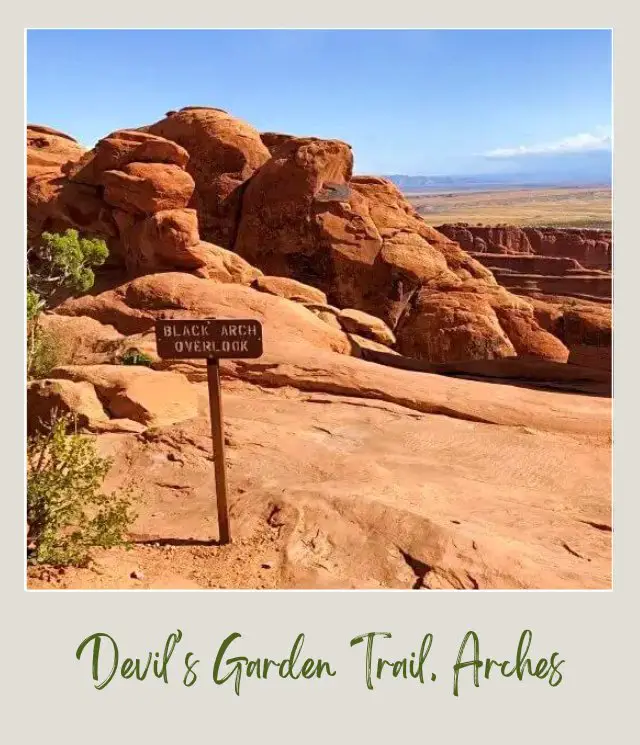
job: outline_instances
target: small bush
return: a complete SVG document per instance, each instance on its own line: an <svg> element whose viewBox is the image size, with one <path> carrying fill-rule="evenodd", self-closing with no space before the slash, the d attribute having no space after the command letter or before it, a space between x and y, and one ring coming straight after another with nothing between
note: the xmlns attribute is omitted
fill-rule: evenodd
<svg viewBox="0 0 640 745"><path fill-rule="evenodd" d="M131 495L105 494L101 492L102 484L111 464L111 460L99 457L93 440L77 433L73 420L68 416L54 416L47 431L27 440L27 517L31 562L41 564L86 566L90 560L93 547L110 547L128 545L124 535L136 516L131 512Z"/></svg>
<svg viewBox="0 0 640 745"><path fill-rule="evenodd" d="M99 238L81 237L76 229L68 229L62 234L43 233L39 244L28 250L27 274L28 306L34 302L36 297L44 305L50 305L52 299L60 289L65 288L77 295L86 292L93 286L95 278L93 268L103 265L109 255L105 241ZM33 295L33 299L29 299L29 295Z"/></svg>
<svg viewBox="0 0 640 745"><path fill-rule="evenodd" d="M44 307L44 302L37 292L31 290L27 290L27 321L31 322L35 320Z"/></svg>
<svg viewBox="0 0 640 745"><path fill-rule="evenodd" d="M128 348L121 356L119 360L120 364L134 366L142 366L151 367L153 364L153 359L143 352L135 348Z"/></svg>
<svg viewBox="0 0 640 745"><path fill-rule="evenodd" d="M57 339L52 333L45 330L35 322L28 325L27 338L27 376L29 380L48 377L51 370L63 363L63 353Z"/></svg>
<svg viewBox="0 0 640 745"><path fill-rule="evenodd" d="M105 241L100 238L81 237L77 230L69 229L62 234L43 233L38 244L29 248L27 252L27 286L26 301L27 329L27 379L46 377L53 367L61 364L64 353L58 340L49 332L44 331L39 324L41 314L58 296L61 291L70 291L75 294L88 291L93 285L95 278L93 268L103 265L109 255Z"/></svg>

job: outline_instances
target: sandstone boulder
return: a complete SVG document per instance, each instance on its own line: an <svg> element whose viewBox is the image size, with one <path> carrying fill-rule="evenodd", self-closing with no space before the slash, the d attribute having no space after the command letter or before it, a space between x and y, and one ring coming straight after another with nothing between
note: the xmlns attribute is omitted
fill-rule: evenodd
<svg viewBox="0 0 640 745"><path fill-rule="evenodd" d="M333 305L355 308L378 315L393 329L413 293L425 283L446 281L452 285L471 280L491 286L496 284L490 272L463 252L457 245L428 226L414 211L392 183L376 177L352 177L353 156L349 145L339 141L310 138L292 138L279 145L272 158L253 175L245 189L242 212L235 250L267 273L291 277L323 290Z"/></svg>
<svg viewBox="0 0 640 745"><path fill-rule="evenodd" d="M372 352L385 356L377 359L386 360L389 355L394 356L400 356L399 353L391 349L385 344L380 343L369 338L352 333L348 333L348 337L351 343L353 356L365 359L370 359Z"/></svg>
<svg viewBox="0 0 640 745"><path fill-rule="evenodd" d="M171 269L181 268L188 271L203 266L203 262L193 248L199 244L199 238L196 211L191 209L167 209L156 212L141 220L130 219L129 213L118 212L116 218L120 227L125 245L125 262L130 275L135 276Z"/></svg>
<svg viewBox="0 0 640 745"><path fill-rule="evenodd" d="M112 325L123 334L136 334L152 329L156 318L257 318L264 325L264 345L274 345L285 340L344 353L349 353L349 343L345 334L330 327L301 304L237 284L225 284L182 273L167 272L160 274L144 276L102 293L67 300L55 309L58 314L74 316L89 316L103 323Z"/></svg>
<svg viewBox="0 0 640 745"><path fill-rule="evenodd" d="M79 382L86 382L92 385L111 417L129 419L147 426L163 426L192 418L198 415L197 392L184 376L171 372L158 372L145 367L110 365L89 365L87 366L63 366L52 371L52 377Z"/></svg>
<svg viewBox="0 0 640 745"><path fill-rule="evenodd" d="M98 142L95 147L78 160L68 164L63 170L70 180L91 185L103 185L103 175L106 171L121 170L130 163L143 163L150 162L176 165L181 168L185 167L189 158L188 153L176 143L157 136L134 130L120 130L109 135Z"/></svg>
<svg viewBox="0 0 640 745"><path fill-rule="evenodd" d="M166 271L181 270L223 282L249 283L262 273L236 254L200 239L197 211L186 206L193 201L194 181L184 169L190 159L187 151L174 141L139 130L121 130L101 139L95 147L76 161L67 162L63 169L35 174L28 185L29 238L35 242L44 230L61 231L73 226L85 234L102 236L107 240L110 252L109 266L123 266L131 277Z"/></svg>
<svg viewBox="0 0 640 745"><path fill-rule="evenodd" d="M612 316L610 307L593 304L586 304L582 305L569 305L564 307L562 327L562 337L568 345L577 344L583 344L591 346L611 348L612 342Z"/></svg>
<svg viewBox="0 0 640 745"><path fill-rule="evenodd" d="M70 136L51 128L39 125L28 125L26 135L27 143L27 227L29 240L35 242L43 230L71 227L75 227L70 216L65 215L63 220L57 220L63 210L54 207L66 182L61 169L65 164L74 162L81 158L85 150ZM86 214L86 204L75 208L83 218Z"/></svg>
<svg viewBox="0 0 640 745"><path fill-rule="evenodd" d="M342 325L338 319L340 313L340 309L334 307L326 304L305 303L305 307L311 311L319 318L334 328L342 331Z"/></svg>
<svg viewBox="0 0 640 745"><path fill-rule="evenodd" d="M353 164L351 149L346 143L312 138L291 139L280 147L274 157L269 160L255 173L246 186L243 197L241 218L234 250L268 274L292 277L323 290L328 286L331 270L328 253L319 246L320 237L316 211L325 212L330 202L317 203L315 198L323 189L325 183L345 185L351 175Z"/></svg>
<svg viewBox="0 0 640 745"><path fill-rule="evenodd" d="M241 219L235 249L263 271L293 278L323 290L332 305L357 309L375 315L390 328L385 334L389 344L395 331L402 353L437 362L521 355L555 360L566 359L568 353L564 345L537 324L531 306L499 289L493 274L446 236L426 224L390 181L376 177L352 177L352 153L345 143L307 138L279 139L272 158L253 175L245 189ZM371 334L352 326L349 330L365 336Z"/></svg>
<svg viewBox="0 0 640 745"><path fill-rule="evenodd" d="M117 237L118 231L109 207L101 198L97 187L70 182L58 172L47 171L34 175L29 181L27 187L27 219L29 241L37 241L42 231L63 232L70 227L76 229L84 235L99 235L108 239Z"/></svg>
<svg viewBox="0 0 640 745"><path fill-rule="evenodd" d="M28 124L27 129L27 181L38 174L47 173L60 173L62 167L69 162L74 162L81 158L85 150L77 141L68 135L52 128L40 125Z"/></svg>
<svg viewBox="0 0 640 745"><path fill-rule="evenodd" d="M347 332L361 336L383 345L388 346L395 344L395 336L385 323L378 318L369 314L353 309L343 309L338 316L338 321Z"/></svg>
<svg viewBox="0 0 640 745"><path fill-rule="evenodd" d="M295 138L293 135L271 132L263 132L260 136L262 142L267 148L272 156L275 150L281 145Z"/></svg>
<svg viewBox="0 0 640 745"><path fill-rule="evenodd" d="M570 305L564 307L559 334L570 351L569 362L574 364L587 366L605 370L611 370L612 362L612 312L608 305L586 304L574 306Z"/></svg>
<svg viewBox="0 0 640 745"><path fill-rule="evenodd" d="M489 359L516 356L516 351L501 325L495 312L485 297L474 293L432 292L425 290L418 293L412 304L411 310L397 330L397 349L405 355L434 362L443 362L473 359Z"/></svg>
<svg viewBox="0 0 640 745"><path fill-rule="evenodd" d="M131 163L124 166L122 170L114 170L103 172L102 179L105 187L104 192L104 200L112 206L131 213L150 214L160 211L186 207L193 195L194 183L190 175L180 167L173 164L151 163Z"/></svg>
<svg viewBox="0 0 640 745"><path fill-rule="evenodd" d="M105 325L92 318L85 316L65 316L53 313L41 314L39 322L40 327L54 342L56 350L57 365L73 364L78 365L94 363L98 361L106 361L106 358L114 344L122 340L122 336L112 325Z"/></svg>
<svg viewBox="0 0 640 745"><path fill-rule="evenodd" d="M566 363L569 354L565 345L537 322L532 305L524 299L512 295L502 288L480 288L468 284L446 292L434 292L425 288L417 294L396 332L398 350L405 355L434 362L451 362L519 356Z"/></svg>
<svg viewBox="0 0 640 745"><path fill-rule="evenodd" d="M262 276L262 272L254 267L237 254L214 244L203 241L193 248L194 255L202 262L200 267L196 272L197 276L225 283L232 283L248 285Z"/></svg>
<svg viewBox="0 0 640 745"><path fill-rule="evenodd" d="M65 379L44 379L28 382L27 387L27 430L29 434L44 430L50 425L54 413L61 415L69 415L75 419L78 427L87 428L104 421L108 418L92 384L85 381L75 382Z"/></svg>
<svg viewBox="0 0 640 745"><path fill-rule="evenodd" d="M494 310L499 321L519 357L524 358L528 357L563 363L568 361L569 355L569 350L562 341L541 327L538 323L531 307L516 309L497 305Z"/></svg>
<svg viewBox="0 0 640 745"><path fill-rule="evenodd" d="M612 308L606 304L576 300L564 297L544 296L531 299L536 319L540 325L551 332L565 344L569 351L568 361L573 364L604 370L610 370L612 362Z"/></svg>
<svg viewBox="0 0 640 745"><path fill-rule="evenodd" d="M251 286L255 289L302 303L309 304L326 304L327 300L326 295L320 290L287 277L267 276L260 276L252 282Z"/></svg>
<svg viewBox="0 0 640 745"><path fill-rule="evenodd" d="M177 143L189 153L188 171L195 181L195 192L192 205L197 209L201 236L206 240L230 249L234 244L240 202L240 187L253 173L271 157L269 151L261 141L259 133L253 127L219 109L203 107L186 107L145 128L146 131Z"/></svg>
<svg viewBox="0 0 640 745"><path fill-rule="evenodd" d="M131 219L129 214L119 211L115 215L123 235L125 263L130 276L134 277L166 271L181 270L221 282L248 284L263 274L237 254L214 244L199 240L196 211L192 209L175 209L157 212L141 220Z"/></svg>

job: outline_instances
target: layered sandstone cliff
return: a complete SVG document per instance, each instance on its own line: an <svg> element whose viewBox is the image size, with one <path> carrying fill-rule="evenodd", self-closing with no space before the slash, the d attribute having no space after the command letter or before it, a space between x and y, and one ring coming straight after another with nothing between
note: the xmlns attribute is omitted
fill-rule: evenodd
<svg viewBox="0 0 640 745"><path fill-rule="evenodd" d="M612 231L597 229L583 229L544 227L519 227L511 225L489 226L472 226L464 223L439 225L438 230L460 244L464 250L475 253L512 254L526 254L535 256L564 257L575 259L583 268L609 270L612 266Z"/></svg>

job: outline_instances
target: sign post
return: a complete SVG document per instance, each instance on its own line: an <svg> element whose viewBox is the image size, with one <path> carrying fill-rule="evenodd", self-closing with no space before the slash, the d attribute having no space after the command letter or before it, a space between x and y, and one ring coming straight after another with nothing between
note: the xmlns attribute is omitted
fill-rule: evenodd
<svg viewBox="0 0 640 745"><path fill-rule="evenodd" d="M221 544L226 544L231 541L228 512L223 423L223 417L220 378L220 370L218 358L207 358L207 377L209 396L210 420L211 427L216 487L217 509L219 532L219 539Z"/></svg>
<svg viewBox="0 0 640 745"><path fill-rule="evenodd" d="M220 545L231 542L227 497L227 488L219 359L257 358L263 354L262 327L259 321L251 319L178 319L156 321L155 328L158 355L162 358L175 359L206 358L213 454L215 474L217 509Z"/></svg>

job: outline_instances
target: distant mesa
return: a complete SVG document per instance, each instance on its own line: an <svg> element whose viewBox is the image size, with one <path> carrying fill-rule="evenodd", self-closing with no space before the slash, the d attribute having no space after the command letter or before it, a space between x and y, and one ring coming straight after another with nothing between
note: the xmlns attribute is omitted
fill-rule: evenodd
<svg viewBox="0 0 640 745"><path fill-rule="evenodd" d="M515 188L574 186L611 186L611 158L598 162L597 167L576 167L572 170L567 168L535 172L522 172L503 174L452 175L416 176L397 174L385 176L402 191L407 193L426 192L450 192Z"/></svg>

